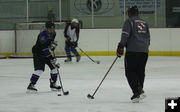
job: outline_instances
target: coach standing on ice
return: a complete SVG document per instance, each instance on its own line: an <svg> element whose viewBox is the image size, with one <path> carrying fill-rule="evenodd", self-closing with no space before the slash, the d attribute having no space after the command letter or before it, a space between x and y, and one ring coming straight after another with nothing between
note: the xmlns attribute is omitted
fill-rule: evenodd
<svg viewBox="0 0 180 112"><path fill-rule="evenodd" d="M122 56L124 51L124 47L126 47L125 62L125 73L129 84L132 90L133 94L133 95L131 98L132 102L134 103L138 102L146 97L146 96L144 93L143 87L144 83L145 75L145 68L148 57L149 48L150 42L150 34L149 29L147 23L138 16L139 12L137 6L133 6L128 9L128 13L129 19L126 20L123 27L122 32L121 40L119 44L118 45L117 52L117 56L120 57Z"/></svg>

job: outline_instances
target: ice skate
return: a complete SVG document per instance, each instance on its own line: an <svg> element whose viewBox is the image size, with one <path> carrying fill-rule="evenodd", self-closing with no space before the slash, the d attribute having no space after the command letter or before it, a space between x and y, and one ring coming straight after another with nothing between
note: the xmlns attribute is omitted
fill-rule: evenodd
<svg viewBox="0 0 180 112"><path fill-rule="evenodd" d="M62 87L61 86L57 86L55 81L54 83L50 78L50 87L52 91L60 91Z"/></svg>
<svg viewBox="0 0 180 112"><path fill-rule="evenodd" d="M25 93L37 93L37 89L35 88L34 84L30 83L27 88L27 92Z"/></svg>
<svg viewBox="0 0 180 112"><path fill-rule="evenodd" d="M135 103L139 103L139 101L145 99L143 98L147 98L146 97L144 90L142 90L142 91L135 94L131 97L132 102Z"/></svg>
<svg viewBox="0 0 180 112"><path fill-rule="evenodd" d="M140 98L141 100L147 97L147 96L144 91L145 90L142 90L140 96Z"/></svg>
<svg viewBox="0 0 180 112"><path fill-rule="evenodd" d="M76 57L76 62L79 62L81 58L81 56L79 55L77 56Z"/></svg>
<svg viewBox="0 0 180 112"><path fill-rule="evenodd" d="M65 61L64 59L64 62L71 62L72 60L72 59L68 57Z"/></svg>
<svg viewBox="0 0 180 112"><path fill-rule="evenodd" d="M131 98L132 103L139 103L140 99L141 101L140 97L140 93L135 93L137 94L134 94Z"/></svg>

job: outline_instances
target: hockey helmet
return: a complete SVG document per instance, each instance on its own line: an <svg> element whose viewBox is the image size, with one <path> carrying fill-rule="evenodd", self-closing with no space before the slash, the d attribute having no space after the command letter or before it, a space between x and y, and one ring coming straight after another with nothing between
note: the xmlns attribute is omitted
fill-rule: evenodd
<svg viewBox="0 0 180 112"><path fill-rule="evenodd" d="M127 12L129 13L127 14L132 16L133 15L138 15L139 13L138 7L136 5L134 6L129 7Z"/></svg>
<svg viewBox="0 0 180 112"><path fill-rule="evenodd" d="M74 18L71 20L71 23L74 23L79 24L79 23L78 19Z"/></svg>
<svg viewBox="0 0 180 112"><path fill-rule="evenodd" d="M48 21L45 23L45 27L48 28L55 28L55 25L52 21Z"/></svg>
<svg viewBox="0 0 180 112"><path fill-rule="evenodd" d="M78 27L79 26L79 22L77 18L76 20L75 18L71 20L71 25L74 27Z"/></svg>

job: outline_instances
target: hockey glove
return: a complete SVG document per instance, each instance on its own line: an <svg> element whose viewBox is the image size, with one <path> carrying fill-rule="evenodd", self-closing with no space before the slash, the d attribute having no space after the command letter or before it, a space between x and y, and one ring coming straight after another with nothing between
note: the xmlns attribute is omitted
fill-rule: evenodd
<svg viewBox="0 0 180 112"><path fill-rule="evenodd" d="M77 42L72 42L72 48L76 48L78 44Z"/></svg>
<svg viewBox="0 0 180 112"><path fill-rule="evenodd" d="M51 62L51 63L54 67L59 68L60 68L60 64L58 62L57 64L57 59L55 58L49 61Z"/></svg>
<svg viewBox="0 0 180 112"><path fill-rule="evenodd" d="M50 48L53 52L54 51L58 44L57 45L57 41L53 41L51 44Z"/></svg>
<svg viewBox="0 0 180 112"><path fill-rule="evenodd" d="M71 39L69 36L65 38L68 40L69 42Z"/></svg>
<svg viewBox="0 0 180 112"><path fill-rule="evenodd" d="M66 45L68 45L70 48L72 46L72 42L71 42L67 40L65 41Z"/></svg>
<svg viewBox="0 0 180 112"><path fill-rule="evenodd" d="M124 50L124 48L119 42L116 53L119 58L122 56L123 56Z"/></svg>

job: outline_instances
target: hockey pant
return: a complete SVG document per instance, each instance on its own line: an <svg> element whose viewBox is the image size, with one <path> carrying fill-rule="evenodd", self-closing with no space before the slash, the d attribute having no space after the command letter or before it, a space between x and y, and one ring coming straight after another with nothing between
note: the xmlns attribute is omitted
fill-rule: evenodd
<svg viewBox="0 0 180 112"><path fill-rule="evenodd" d="M71 53L69 52L73 52L73 53L76 57L80 55L79 54L76 49L66 44L65 48L66 54L68 58L71 58Z"/></svg>
<svg viewBox="0 0 180 112"><path fill-rule="evenodd" d="M51 75L51 79L54 83L55 82L57 81L57 77L58 73L57 68L54 67L48 58L40 56L40 55L33 54L34 69L34 73L32 74L31 79L30 78L31 83L36 84L36 83L38 80L40 76L44 71L45 69L45 65L47 64L51 70L50 77Z"/></svg>

